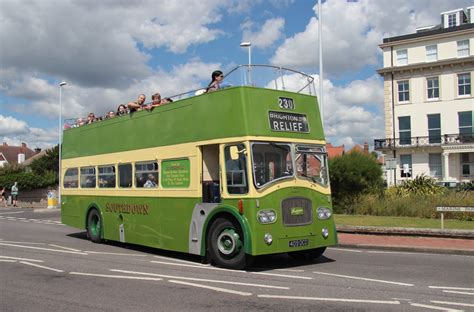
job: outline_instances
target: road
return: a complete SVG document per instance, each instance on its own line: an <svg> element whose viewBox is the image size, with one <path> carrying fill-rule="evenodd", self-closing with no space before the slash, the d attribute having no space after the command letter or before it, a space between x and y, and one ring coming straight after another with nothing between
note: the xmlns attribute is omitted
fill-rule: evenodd
<svg viewBox="0 0 474 312"><path fill-rule="evenodd" d="M474 256L331 248L319 260L309 263L295 262L286 255L277 255L258 258L254 266L247 271L223 270L200 262L200 257L119 243L95 244L87 240L85 232L61 224L58 211L33 212L27 209L0 209L0 310L6 311L132 311L355 311L474 311Z"/></svg>

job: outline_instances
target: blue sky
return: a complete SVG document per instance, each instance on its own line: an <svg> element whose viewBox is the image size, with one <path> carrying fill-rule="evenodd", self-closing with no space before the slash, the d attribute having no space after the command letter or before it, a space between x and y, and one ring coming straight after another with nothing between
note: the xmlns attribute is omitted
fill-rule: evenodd
<svg viewBox="0 0 474 312"><path fill-rule="evenodd" d="M30 147L46 148L58 143L59 81L68 81L63 90L63 118L85 116L91 111L99 115L116 108L118 104L134 100L140 92L149 96L158 90L166 97L208 84L211 71L219 68L226 71L238 64L247 64L247 50L238 45L243 41L252 41L252 63L278 65L293 68L315 76L318 83L318 36L317 1L301 0L129 0L61 0L1 0L0 5L0 102L0 138L12 146L25 142ZM384 137L383 94L382 80L375 71L382 67L380 45L382 38L415 32L416 27L439 24L441 12L470 6L469 1L457 0L450 1L432 0L405 1L371 0L357 1L329 0L323 2L324 120L328 142L349 146Z"/></svg>

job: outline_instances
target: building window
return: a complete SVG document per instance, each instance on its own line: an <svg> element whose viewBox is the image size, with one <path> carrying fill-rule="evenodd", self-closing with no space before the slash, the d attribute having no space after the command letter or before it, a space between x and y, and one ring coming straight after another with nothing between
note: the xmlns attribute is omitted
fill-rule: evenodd
<svg viewBox="0 0 474 312"><path fill-rule="evenodd" d="M99 188L115 188L116 182L115 166L113 165L107 165L105 166L99 166L98 169L98 175L99 179L98 184Z"/></svg>
<svg viewBox="0 0 474 312"><path fill-rule="evenodd" d="M432 78L427 78L427 98L432 100L435 99L439 99L439 78L437 77L430 77Z"/></svg>
<svg viewBox="0 0 474 312"><path fill-rule="evenodd" d="M398 101L399 103L408 102L409 100L409 81L407 80L405 81L399 81L398 84Z"/></svg>
<svg viewBox="0 0 474 312"><path fill-rule="evenodd" d="M469 56L470 51L469 50L469 40L463 40L461 41L457 41L457 53L458 57L464 57Z"/></svg>
<svg viewBox="0 0 474 312"><path fill-rule="evenodd" d="M396 55L397 53L397 65L407 65L408 63L408 57L407 50L405 49L403 50L397 50Z"/></svg>
<svg viewBox="0 0 474 312"><path fill-rule="evenodd" d="M399 133L400 145L410 145L411 143L411 127L410 116L405 116L403 117L398 117L399 125Z"/></svg>
<svg viewBox="0 0 474 312"><path fill-rule="evenodd" d="M411 177L412 175L412 155L410 154L406 155L400 155L401 173L401 177Z"/></svg>
<svg viewBox="0 0 474 312"><path fill-rule="evenodd" d="M474 175L474 153L461 153L461 163L460 161L461 169L461 176L464 178L472 178Z"/></svg>
<svg viewBox="0 0 474 312"><path fill-rule="evenodd" d="M158 163L154 161L148 161L150 162L135 163L135 184L137 188L158 188Z"/></svg>
<svg viewBox="0 0 474 312"><path fill-rule="evenodd" d="M96 186L96 176L95 167L84 167L80 169L80 184L81 188L95 188Z"/></svg>
<svg viewBox="0 0 474 312"><path fill-rule="evenodd" d="M429 114L431 115L427 115L428 119L428 124L429 142L430 144L441 143L441 129L440 118L440 114Z"/></svg>
<svg viewBox="0 0 474 312"><path fill-rule="evenodd" d="M458 95L461 96L467 96L471 94L471 80L470 73L466 73L462 74L458 74Z"/></svg>
<svg viewBox="0 0 474 312"><path fill-rule="evenodd" d="M448 27L452 27L456 26L456 13L452 13L454 14L449 14L448 17Z"/></svg>
<svg viewBox="0 0 474 312"><path fill-rule="evenodd" d="M431 46L426 46L426 61L430 62L431 61L436 61L437 59L437 46L435 45L429 45Z"/></svg>
<svg viewBox="0 0 474 312"><path fill-rule="evenodd" d="M470 142L474 136L473 122L474 116L474 111L467 111L463 112L458 112L458 116L459 132L462 143L463 142L465 141Z"/></svg>
<svg viewBox="0 0 474 312"><path fill-rule="evenodd" d="M432 177L441 177L442 175L442 168L441 155L440 153L432 154L430 152L429 157L429 175Z"/></svg>
<svg viewBox="0 0 474 312"><path fill-rule="evenodd" d="M119 187L124 188L130 188L132 185L132 166L129 162L128 164L120 164L118 165L119 177Z"/></svg>

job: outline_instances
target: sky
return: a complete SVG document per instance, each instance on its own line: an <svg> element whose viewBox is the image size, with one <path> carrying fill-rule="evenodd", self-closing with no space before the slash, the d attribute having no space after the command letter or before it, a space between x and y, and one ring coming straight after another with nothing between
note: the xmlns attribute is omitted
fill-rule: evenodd
<svg viewBox="0 0 474 312"><path fill-rule="evenodd" d="M87 115L90 111L100 116L124 103L135 100L141 92L149 97L158 90L165 97L206 86L213 70L220 69L226 72L238 65L248 63L248 50L239 46L242 41L252 42L252 63L282 66L301 71L314 76L319 91L319 67L318 32L320 27L317 1L303 0L0 0L0 139L10 145L20 145L23 141L31 148L48 148L58 143L59 83L66 80L67 85L62 88L63 118L74 118ZM322 5L323 83L323 119L327 141L335 145L343 144L348 148L366 141L372 146L375 138L384 138L383 79L375 71L383 67L380 47L383 38L412 33L419 27L440 24L440 12L474 5L473 0L363 0L359 1L327 0Z"/></svg>

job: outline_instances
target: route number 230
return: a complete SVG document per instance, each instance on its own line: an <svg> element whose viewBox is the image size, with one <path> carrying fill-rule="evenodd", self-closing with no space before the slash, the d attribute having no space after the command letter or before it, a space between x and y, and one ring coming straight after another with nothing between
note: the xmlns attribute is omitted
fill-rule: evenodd
<svg viewBox="0 0 474 312"><path fill-rule="evenodd" d="M279 107L282 109L290 110L294 110L295 109L295 105L293 99L284 97L279 97L278 99Z"/></svg>

